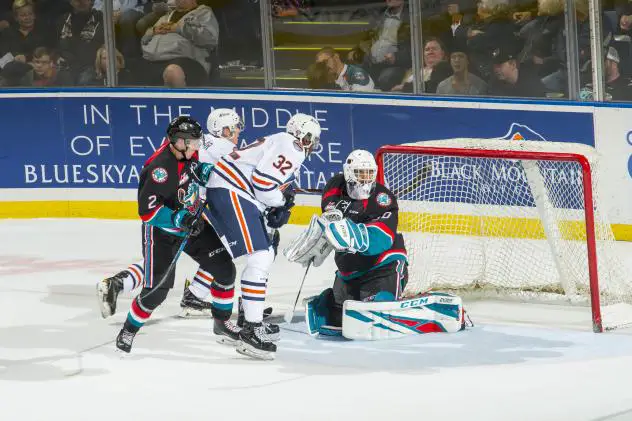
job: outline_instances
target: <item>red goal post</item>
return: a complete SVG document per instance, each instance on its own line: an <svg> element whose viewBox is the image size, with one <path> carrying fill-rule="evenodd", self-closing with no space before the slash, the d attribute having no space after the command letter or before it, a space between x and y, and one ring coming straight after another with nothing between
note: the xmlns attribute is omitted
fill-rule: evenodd
<svg viewBox="0 0 632 421"><path fill-rule="evenodd" d="M378 166L378 181L392 189L397 196L399 192L406 192L398 198L403 213L407 211L407 203L430 201L435 207L452 202L457 206L461 204L469 205L464 197L473 191L482 191L481 182L472 188L472 182L459 177L459 171L454 170L456 181L445 181L444 166L450 165L454 167L470 165L475 176L475 166L488 166L487 171L491 174L497 172L490 165L510 166L515 165L527 175L521 178L527 181L528 188L534 197L539 195L529 177L543 178L543 163L572 163L581 170L581 190L583 201L583 223L585 227L585 247L593 330L598 333L603 331L599 281L597 238L595 227L595 207L593 191L593 169L587 155L573 152L555 151L553 147L540 150L540 144L556 144L552 142L519 142L526 146L516 146L518 142L496 141L484 143L484 140L452 139L442 145L442 141L420 142L414 145L388 145L380 147L376 155ZM499 200L513 201L509 194L504 198L494 198L493 193L489 193L489 203L472 198L474 208L521 208L514 203L497 205ZM540 180L540 188L544 196L549 195L549 204L561 201L548 192L551 181ZM442 225L457 224L461 217L441 215ZM437 232L435 228L424 223L422 231ZM411 272L421 269L414 266L416 255L411 260ZM424 253L433 253L432 246L422 248ZM478 172L480 180L485 179L484 169ZM431 259L440 259L442 254L438 251ZM554 220L553 225L560 225L560 220ZM561 148L568 147L574 144L563 144ZM559 241L565 242L563 232ZM532 143L536 150L528 150ZM488 190L497 190L493 184ZM407 240L407 246L416 240ZM529 162L536 163L525 169ZM459 142L463 142L465 147L459 147ZM423 170L430 173L423 177ZM435 189L436 193L423 190ZM423 291L414 290L410 293L418 293ZM427 215L419 210L418 215ZM553 254L564 254L555 250ZM412 254L421 252L413 249ZM495 216L480 218L500 218ZM548 234L546 225L543 230ZM557 208L550 212L559 212ZM498 289L504 289L503 283ZM442 166L438 171L435 166ZM412 218L417 218L414 211ZM433 178L441 179L434 182ZM511 290L517 289L512 285Z"/></svg>

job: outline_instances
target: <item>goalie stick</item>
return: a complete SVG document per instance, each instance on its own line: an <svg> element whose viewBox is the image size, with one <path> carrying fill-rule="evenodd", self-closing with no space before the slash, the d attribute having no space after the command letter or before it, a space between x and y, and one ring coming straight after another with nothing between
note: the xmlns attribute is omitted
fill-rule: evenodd
<svg viewBox="0 0 632 421"><path fill-rule="evenodd" d="M298 290L292 307L285 313L284 317L284 321L289 324L291 324L297 304L303 287L305 281L309 270L313 261L313 257L308 263L303 277Z"/></svg>

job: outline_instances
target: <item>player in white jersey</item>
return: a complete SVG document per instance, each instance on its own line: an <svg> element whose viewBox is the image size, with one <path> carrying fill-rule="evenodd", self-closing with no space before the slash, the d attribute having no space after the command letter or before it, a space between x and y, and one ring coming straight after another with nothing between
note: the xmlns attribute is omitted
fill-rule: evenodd
<svg viewBox="0 0 632 421"><path fill-rule="evenodd" d="M242 120L234 110L225 108L212 110L207 119L207 128L208 134L204 135L203 144L199 152L199 162L208 163L215 165L221 157L236 150L239 137L244 128ZM185 288L181 302L181 317L205 315L213 312L208 299L211 293L211 289L214 278L211 274L203 273L198 271L191 282L185 282ZM225 250L209 250L213 254L219 254ZM203 196L206 189L201 189Z"/></svg>
<svg viewBox="0 0 632 421"><path fill-rule="evenodd" d="M316 119L306 114L295 114L288 123L286 132L274 134L258 140L247 147L230 153L219 160L207 184L208 218L233 258L248 255L247 262L241 277L241 284L245 321L244 326L239 333L238 352L255 358L272 359L277 347L267 333L262 321L268 274L274 258L274 253L267 227L278 228L287 223L293 203L293 190L289 186L293 180L295 172L300 168L305 159L318 145L321 129ZM226 290L216 297L212 291L212 306L221 306L225 312L232 311L232 305L222 299L222 295L232 297L233 293Z"/></svg>
<svg viewBox="0 0 632 421"><path fill-rule="evenodd" d="M244 127L242 122L237 113L230 109L217 109L209 114L207 121L207 129L210 134L205 134L202 148L199 151L199 162L215 164L222 156L236 150L239 136ZM97 284L97 293L102 316L106 319L115 313L118 294L122 291L129 292L138 288L142 285L144 278L144 265L142 261L131 265L126 269L113 276L104 279ZM214 279L212 275L202 270L198 269L191 283L185 289L181 303L183 316L212 314L210 303L204 300L210 295L211 283ZM209 250L210 254L221 258L221 254L226 253L223 247L216 250ZM230 259L230 255L225 257Z"/></svg>

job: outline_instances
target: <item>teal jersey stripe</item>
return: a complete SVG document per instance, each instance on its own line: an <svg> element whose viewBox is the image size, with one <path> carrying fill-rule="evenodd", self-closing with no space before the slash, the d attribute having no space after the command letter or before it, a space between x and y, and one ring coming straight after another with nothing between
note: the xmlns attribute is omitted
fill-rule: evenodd
<svg viewBox="0 0 632 421"><path fill-rule="evenodd" d="M378 255L388 250L392 247L393 243L393 238L377 227L373 226L367 226L369 248L360 254L367 255Z"/></svg>

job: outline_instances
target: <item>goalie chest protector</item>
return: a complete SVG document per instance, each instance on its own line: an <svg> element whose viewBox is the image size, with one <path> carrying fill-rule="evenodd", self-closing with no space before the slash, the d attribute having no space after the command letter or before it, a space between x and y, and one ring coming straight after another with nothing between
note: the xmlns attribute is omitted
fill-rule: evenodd
<svg viewBox="0 0 632 421"><path fill-rule="evenodd" d="M403 236L397 232L398 210L397 200L390 190L378 182L372 194L367 200L355 200L348 196L346 189L346 185L343 174L338 174L331 178L324 189L321 201L321 209L325 211L335 209L340 210L345 217L356 223L362 223L379 222L383 224L394 234L395 238L390 249L381 254L372 256L339 252L335 252L335 262L343 278L351 278L358 275L386 262L389 256L396 254L404 257L406 253Z"/></svg>

